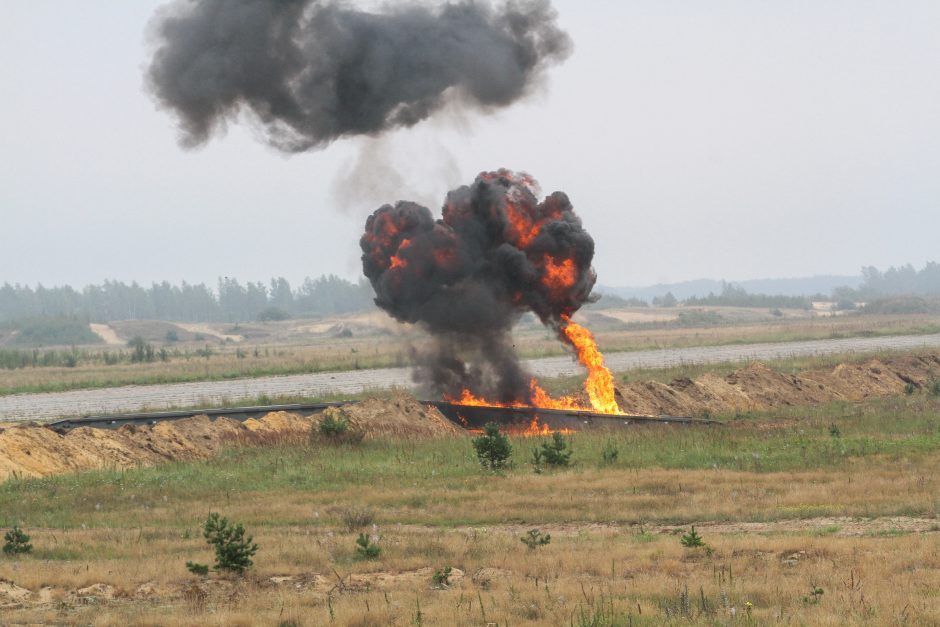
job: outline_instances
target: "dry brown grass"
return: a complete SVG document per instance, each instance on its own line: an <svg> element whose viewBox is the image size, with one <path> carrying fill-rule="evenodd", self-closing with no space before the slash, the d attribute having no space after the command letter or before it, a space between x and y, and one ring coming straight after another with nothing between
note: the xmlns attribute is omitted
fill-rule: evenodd
<svg viewBox="0 0 940 627"><path fill-rule="evenodd" d="M182 574L182 560L205 553L200 542L174 535L145 532L70 531L58 534L59 543L80 544L113 554L112 559L83 561L73 567L54 562L21 561L15 575L17 584L34 591L45 589L46 603L27 609L7 609L7 621L70 622L103 625L147 624L184 625L276 624L287 619L306 625L338 625L414 625L419 608L424 625L481 625L486 620L500 624L558 625L610 603L623 624L661 624L669 619L698 624L725 624L736 614L743 623L747 612L759 623L834 624L935 624L940 618L940 599L934 592L940 585L940 533L840 537L825 528L800 533L722 534L703 532L712 551L682 549L675 534L653 534L629 527L593 528L586 525L566 530L552 530L552 543L531 552L518 541L520 527L440 529L380 528L383 558L376 562L351 562L352 534L299 527L261 531L255 536L267 557L246 580L224 579L207 584ZM447 590L432 590L431 573L449 564L457 569ZM816 586L825 592L816 603L810 593ZM49 541L49 534L37 534L40 541Z"/></svg>
<svg viewBox="0 0 940 627"><path fill-rule="evenodd" d="M136 526L32 530L37 556L0 564L0 575L33 592L25 607L7 609L6 620L119 624L271 624L292 619L303 625L328 624L331 608L337 625L413 624L419 603L424 625L482 625L481 599L488 619L503 624L556 625L607 603L636 624L660 624L673 612L694 623L727 622L732 606L742 619L749 601L754 621L806 624L929 624L940 620L940 596L931 593L940 583L940 527L937 523L939 456L929 455L906 459L867 458L840 470L765 474L701 470L583 470L471 480L475 485L385 489L366 485L323 493L253 494L209 502L159 502L141 508ZM197 526L212 507L222 507L229 517L247 522L261 548L249 578L202 584L183 570L185 559L212 562ZM337 503L375 508L382 555L376 562L354 560L354 534L345 530ZM676 524L709 521L771 521L759 526L699 525L699 530L714 553L681 548ZM532 552L518 538L535 526L552 535L552 543ZM431 573L448 565L459 570L449 590L432 590ZM505 523L465 525L452 522L476 518L483 511ZM901 512L927 514L929 518L866 520ZM851 523L810 518L821 513L849 516ZM816 585L825 591L818 603L805 599ZM106 592L75 593L100 583Z"/></svg>
<svg viewBox="0 0 940 627"><path fill-rule="evenodd" d="M464 440L368 442L357 448L285 447L231 450L212 460L130 471L57 477L1 486L4 520L22 519L36 547L33 557L0 560L0 593L3 622L190 625L270 624L405 625L425 625L578 625L582 613L601 616L598 625L719 624L926 625L940 622L940 421L940 399L921 393L859 405L839 404L734 420L721 429L640 427L617 433L575 435L575 467L536 475L524 461L536 440L514 439L516 467L500 476L481 471ZM213 561L198 529L210 509L244 523L261 547L246 578L213 576L204 581L185 572L185 560ZM346 512L370 509L383 554L375 561L357 561ZM680 547L679 535L694 523L712 551ZM552 535L551 544L530 551L518 539L532 527ZM598 451L611 439L621 448L617 465L601 464ZM432 574L448 565L455 569L449 589L432 589ZM829 435L832 423L841 427L840 436Z"/></svg>

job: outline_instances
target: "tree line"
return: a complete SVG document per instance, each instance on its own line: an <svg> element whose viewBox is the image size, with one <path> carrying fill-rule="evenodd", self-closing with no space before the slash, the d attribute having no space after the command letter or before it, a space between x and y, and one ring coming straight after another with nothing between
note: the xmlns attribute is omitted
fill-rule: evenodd
<svg viewBox="0 0 940 627"><path fill-rule="evenodd" d="M236 279L227 277L219 279L215 290L203 283L190 284L185 281L178 285L163 282L144 287L135 282L107 281L78 290L66 285L48 288L41 285L34 287L5 283L0 289L0 322L36 318L62 318L104 323L117 320L147 320L151 319L186 322L242 322L264 319L326 315L365 310L373 307L373 290L365 279L355 283L333 275L324 275L317 278L307 278L295 289L284 277L274 278L267 284L261 281L242 284Z"/></svg>
<svg viewBox="0 0 940 627"><path fill-rule="evenodd" d="M885 297L902 296L913 296L936 297L940 296L940 264L933 262L927 262L923 268L918 271L911 263L898 267L891 267L884 271L878 269L872 266L863 267L861 272L863 280L861 284L857 289L845 288L838 288L835 293L836 298L846 298L861 301L870 301Z"/></svg>
<svg viewBox="0 0 940 627"><path fill-rule="evenodd" d="M835 288L831 295L819 294L792 296L751 293L731 283L723 282L721 293L713 293L700 297L692 296L680 302L671 292L652 298L652 305L670 307L681 303L691 306L723 306L810 309L813 301L833 300L847 306L854 306L854 302L869 302L906 296L931 298L940 297L940 263L929 262L919 271L911 263L882 271L872 266L861 268L862 282L858 288L844 287Z"/></svg>

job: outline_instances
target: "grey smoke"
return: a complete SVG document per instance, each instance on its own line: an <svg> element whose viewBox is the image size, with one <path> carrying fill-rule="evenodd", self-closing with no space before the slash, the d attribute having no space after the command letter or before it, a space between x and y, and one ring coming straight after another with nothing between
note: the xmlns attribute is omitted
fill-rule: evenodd
<svg viewBox="0 0 940 627"><path fill-rule="evenodd" d="M344 3L312 0L179 0L159 11L152 26L155 50L147 75L148 85L158 103L178 116L183 146L200 146L242 112L247 112L269 144L283 151L298 152L320 147L342 136L376 135L388 129L413 126L449 103L486 110L507 106L529 93L540 81L547 67L565 59L571 51L570 37L556 24L556 14L548 0L512 0L495 7L485 1L465 0L434 6L412 2L387 4L378 12L369 12Z"/></svg>

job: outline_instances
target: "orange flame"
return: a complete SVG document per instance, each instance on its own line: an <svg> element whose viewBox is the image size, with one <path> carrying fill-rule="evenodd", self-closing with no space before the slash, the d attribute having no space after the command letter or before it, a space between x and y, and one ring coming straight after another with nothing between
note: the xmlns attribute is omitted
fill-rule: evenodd
<svg viewBox="0 0 940 627"><path fill-rule="evenodd" d="M411 246L411 240L407 239L403 239L400 243L396 252L396 254L390 257L390 269L403 268L408 266L408 261L399 256L402 252Z"/></svg>
<svg viewBox="0 0 940 627"><path fill-rule="evenodd" d="M538 416L534 416L528 427L524 431L514 432L511 428L509 432L514 435L531 436L546 436L556 432L564 434L568 434L573 433L573 430L567 428L553 429L548 425L543 423L540 424Z"/></svg>
<svg viewBox="0 0 940 627"><path fill-rule="evenodd" d="M554 429L544 423L540 423L538 416L534 416L532 420L527 426L523 427L516 425L510 425L505 428L504 432L514 436L530 437L547 436L557 432L565 435L574 433L574 430L567 428ZM468 429L472 433L483 433L483 429ZM461 421L466 425L466 420Z"/></svg>
<svg viewBox="0 0 940 627"><path fill-rule="evenodd" d="M566 323L562 330L565 336L576 349L579 362L587 368L588 374L585 383L585 388L594 411L599 413L616 414L621 413L615 398L615 387L612 373L604 364L604 360L593 335L588 329L563 317Z"/></svg>
<svg viewBox="0 0 940 627"><path fill-rule="evenodd" d="M511 228L509 239L515 243L518 248L522 249L526 249L537 236L541 230L542 224L536 222L523 210L517 207L512 201L506 202L506 216Z"/></svg>
<svg viewBox="0 0 940 627"><path fill-rule="evenodd" d="M584 327L563 316L563 334L576 350L579 362L587 368L588 374L584 385L590 404L586 405L574 396L566 396L556 399L552 398L538 383L534 378L530 382L530 391L531 405L520 402L503 403L492 401L473 395L469 389L463 389L460 398L446 397L446 401L464 405L496 407L534 407L565 410L584 410L604 414L622 414L616 401L613 375L604 364L603 356L592 333Z"/></svg>
<svg viewBox="0 0 940 627"><path fill-rule="evenodd" d="M542 282L551 292L561 294L566 293L576 282L578 278L578 270L573 260L568 258L562 259L560 262L549 255L545 255L543 259L543 275Z"/></svg>

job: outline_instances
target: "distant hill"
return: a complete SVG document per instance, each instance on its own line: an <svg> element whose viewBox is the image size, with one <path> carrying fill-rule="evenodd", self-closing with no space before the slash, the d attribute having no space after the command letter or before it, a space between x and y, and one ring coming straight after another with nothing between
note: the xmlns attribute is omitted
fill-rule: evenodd
<svg viewBox="0 0 940 627"><path fill-rule="evenodd" d="M862 284L862 276L840 275L819 275L810 277L796 278L758 279L728 282L752 294L760 294L790 296L802 296L820 293L828 295L837 287L847 286L856 289ZM611 294L625 298L637 298L648 301L655 297L671 292L677 299L682 300L695 296L704 297L711 293L720 294L722 290L722 281L710 279L699 279L683 282L653 285L640 287L608 286L599 285L594 291L604 294Z"/></svg>

